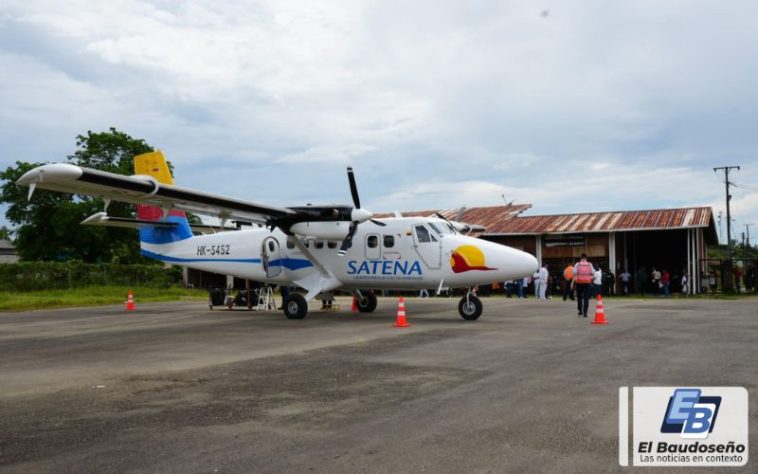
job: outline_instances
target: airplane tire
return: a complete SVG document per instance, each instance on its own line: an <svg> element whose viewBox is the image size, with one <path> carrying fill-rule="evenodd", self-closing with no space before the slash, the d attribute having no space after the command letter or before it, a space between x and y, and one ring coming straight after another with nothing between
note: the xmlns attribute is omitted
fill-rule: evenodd
<svg viewBox="0 0 758 474"><path fill-rule="evenodd" d="M358 310L361 312L366 313L373 312L376 308L378 303L376 295L373 292L370 291L362 293L363 298L361 299L359 298L357 302Z"/></svg>
<svg viewBox="0 0 758 474"><path fill-rule="evenodd" d="M283 305L285 314L288 319L302 319L306 316L308 308L307 302L303 296L297 293L291 293L285 300Z"/></svg>
<svg viewBox="0 0 758 474"><path fill-rule="evenodd" d="M475 320L479 318L482 314L483 306L479 298L470 294L468 297L464 296L460 301L458 307L459 313L463 319L468 320Z"/></svg>

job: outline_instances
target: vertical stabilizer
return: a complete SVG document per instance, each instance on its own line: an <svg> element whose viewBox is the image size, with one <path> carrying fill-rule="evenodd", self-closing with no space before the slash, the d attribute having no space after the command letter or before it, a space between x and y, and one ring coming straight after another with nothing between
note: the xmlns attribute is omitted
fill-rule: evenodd
<svg viewBox="0 0 758 474"><path fill-rule="evenodd" d="M170 210L164 221L178 223L175 228L166 228L146 226L140 229L140 238L141 244L164 244L186 239L193 236L184 211ZM134 157L134 166L135 174L153 176L159 183L173 185L174 181L172 175L162 151L158 150L153 152L138 155ZM139 219L154 221L164 220L164 211L159 207L147 205L138 205L137 210Z"/></svg>

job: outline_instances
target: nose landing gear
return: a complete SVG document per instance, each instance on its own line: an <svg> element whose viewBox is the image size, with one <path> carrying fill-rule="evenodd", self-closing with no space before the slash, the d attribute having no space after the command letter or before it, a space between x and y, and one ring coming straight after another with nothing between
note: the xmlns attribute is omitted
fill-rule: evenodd
<svg viewBox="0 0 758 474"><path fill-rule="evenodd" d="M464 320L476 320L482 315L483 306L479 298L470 291L460 300L458 307L459 313Z"/></svg>

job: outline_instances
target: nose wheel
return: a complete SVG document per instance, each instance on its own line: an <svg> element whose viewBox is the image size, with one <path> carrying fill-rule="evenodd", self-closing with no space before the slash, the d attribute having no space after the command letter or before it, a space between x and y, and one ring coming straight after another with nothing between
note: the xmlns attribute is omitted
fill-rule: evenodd
<svg viewBox="0 0 758 474"><path fill-rule="evenodd" d="M479 298L472 294L468 294L460 300L458 307L459 313L464 320L476 320L482 315L483 306Z"/></svg>

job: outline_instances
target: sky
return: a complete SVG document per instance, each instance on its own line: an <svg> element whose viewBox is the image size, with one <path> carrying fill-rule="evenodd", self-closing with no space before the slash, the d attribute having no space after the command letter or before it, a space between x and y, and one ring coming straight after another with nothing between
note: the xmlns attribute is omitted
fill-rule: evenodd
<svg viewBox="0 0 758 474"><path fill-rule="evenodd" d="M139 0L87 1L4 0L0 5L0 168L20 161L60 162L75 151L75 136L114 127L162 150L175 166L177 185L278 206L351 202L345 168L353 165L363 206L376 212L499 205L505 200L534 205L525 215L711 206L716 216L725 209L724 175L713 167L741 165L731 173L733 237L758 220L758 6L754 0L710 1L476 1L459 2L378 0L154 1ZM750 230L758 238L758 224Z"/></svg>

